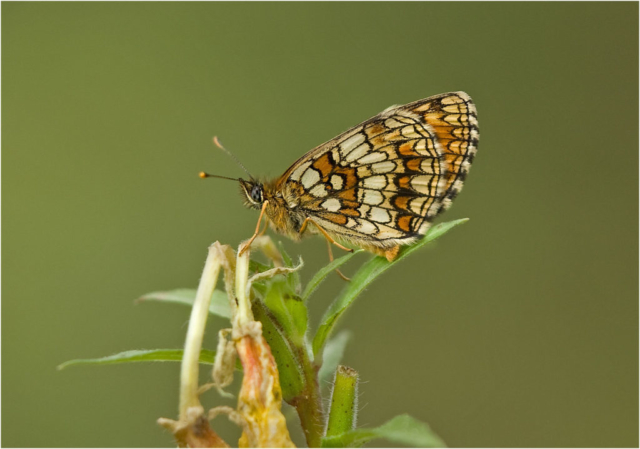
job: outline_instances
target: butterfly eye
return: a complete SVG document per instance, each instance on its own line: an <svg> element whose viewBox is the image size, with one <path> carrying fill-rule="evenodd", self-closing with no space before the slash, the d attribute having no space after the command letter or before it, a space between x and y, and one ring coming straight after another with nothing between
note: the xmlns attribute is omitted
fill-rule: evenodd
<svg viewBox="0 0 640 449"><path fill-rule="evenodd" d="M262 189L260 185L254 185L251 191L251 198L254 202L259 203L263 202L262 201Z"/></svg>

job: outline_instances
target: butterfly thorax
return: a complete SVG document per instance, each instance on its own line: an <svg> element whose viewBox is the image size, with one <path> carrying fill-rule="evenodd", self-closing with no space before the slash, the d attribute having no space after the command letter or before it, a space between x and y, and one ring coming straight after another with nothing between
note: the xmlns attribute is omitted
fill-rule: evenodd
<svg viewBox="0 0 640 449"><path fill-rule="evenodd" d="M277 232L298 241L301 237L300 231L306 216L298 207L298 201L300 194L297 192L293 192L288 188L280 188L275 181L265 183L265 197L269 202L265 211L270 223L271 227Z"/></svg>

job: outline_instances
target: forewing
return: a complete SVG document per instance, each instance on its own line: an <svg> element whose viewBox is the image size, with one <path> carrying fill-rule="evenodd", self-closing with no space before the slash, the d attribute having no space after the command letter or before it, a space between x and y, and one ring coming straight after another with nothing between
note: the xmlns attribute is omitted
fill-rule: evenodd
<svg viewBox="0 0 640 449"><path fill-rule="evenodd" d="M459 130L465 123L449 123L448 108L472 104L458 93L441 95L403 106L393 107L309 152L295 163L278 182L286 196L296 200L290 206L301 209L327 230L348 238L395 244L400 240L413 239L424 233L435 215L450 203L451 193L460 189L461 179L468 170L471 146L467 143L465 154L459 154L463 145L456 143L460 136L473 136L473 128Z"/></svg>

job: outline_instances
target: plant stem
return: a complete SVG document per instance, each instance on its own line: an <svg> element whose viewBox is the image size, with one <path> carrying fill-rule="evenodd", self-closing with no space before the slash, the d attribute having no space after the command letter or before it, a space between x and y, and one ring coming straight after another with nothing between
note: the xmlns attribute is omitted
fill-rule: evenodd
<svg viewBox="0 0 640 449"><path fill-rule="evenodd" d="M304 363L305 387L301 395L291 403L296 409L309 447L321 447L324 419L322 401L317 376L318 370L308 360Z"/></svg>
<svg viewBox="0 0 640 449"><path fill-rule="evenodd" d="M331 437L340 435L354 429L356 424L357 414L358 373L351 368L340 365L336 371L331 399L331 403L325 436Z"/></svg>
<svg viewBox="0 0 640 449"><path fill-rule="evenodd" d="M190 317L181 368L181 377L179 411L179 420L187 420L187 410L191 407L199 407L198 390L199 359L205 327L209 311L209 305L217 280L220 269L219 251L219 244L216 242L210 247Z"/></svg>
<svg viewBox="0 0 640 449"><path fill-rule="evenodd" d="M234 317L234 328L244 325L254 320L253 314L251 310L250 298L246 295L248 294L247 287L249 271L250 251L246 251L241 255L246 246L246 242L242 242L239 247L236 262L236 268L235 291L238 307L237 312Z"/></svg>

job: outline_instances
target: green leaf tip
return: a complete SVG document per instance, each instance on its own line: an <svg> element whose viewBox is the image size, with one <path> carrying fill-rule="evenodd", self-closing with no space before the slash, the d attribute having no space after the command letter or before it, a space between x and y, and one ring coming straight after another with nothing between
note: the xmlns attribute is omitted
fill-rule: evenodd
<svg viewBox="0 0 640 449"><path fill-rule="evenodd" d="M319 286L322 281L333 271L337 269L342 265L347 262L355 255L364 251L360 249L345 255L331 262L318 271L307 284L302 295L302 300L306 302L311 295Z"/></svg>
<svg viewBox="0 0 640 449"><path fill-rule="evenodd" d="M70 360L59 365L56 369L61 370L73 365L85 365L90 364L95 365L118 364L123 363L159 361L182 361L183 349L156 349L154 350L131 350L100 358ZM200 363L209 364L213 365L215 357L215 351L202 349L200 353Z"/></svg>
<svg viewBox="0 0 640 449"><path fill-rule="evenodd" d="M370 429L364 428L352 430L337 436L324 437L322 443L322 447L349 447L360 446L369 442L375 439L383 438L391 442L414 447L436 448L441 447L446 447L444 441L433 432L427 424L421 422L410 416L405 414L396 417L384 424L378 427Z"/></svg>
<svg viewBox="0 0 640 449"><path fill-rule="evenodd" d="M181 288L168 291L162 291L149 293L142 296L136 300L136 303L156 301L157 302L171 303L188 306L192 307L195 300L196 290L192 289ZM208 313L229 319L231 316L231 310L227 296L225 292L219 290L215 290L212 295Z"/></svg>
<svg viewBox="0 0 640 449"><path fill-rule="evenodd" d="M340 295L330 306L325 313L313 341L313 349L314 357L318 355L322 349L326 340L333 329L338 319L360 294L380 275L392 266L400 262L414 252L440 237L455 227L468 221L468 217L443 223L431 227L422 239L410 246L403 248L396 259L391 262L380 256L374 257L364 264L356 273Z"/></svg>

